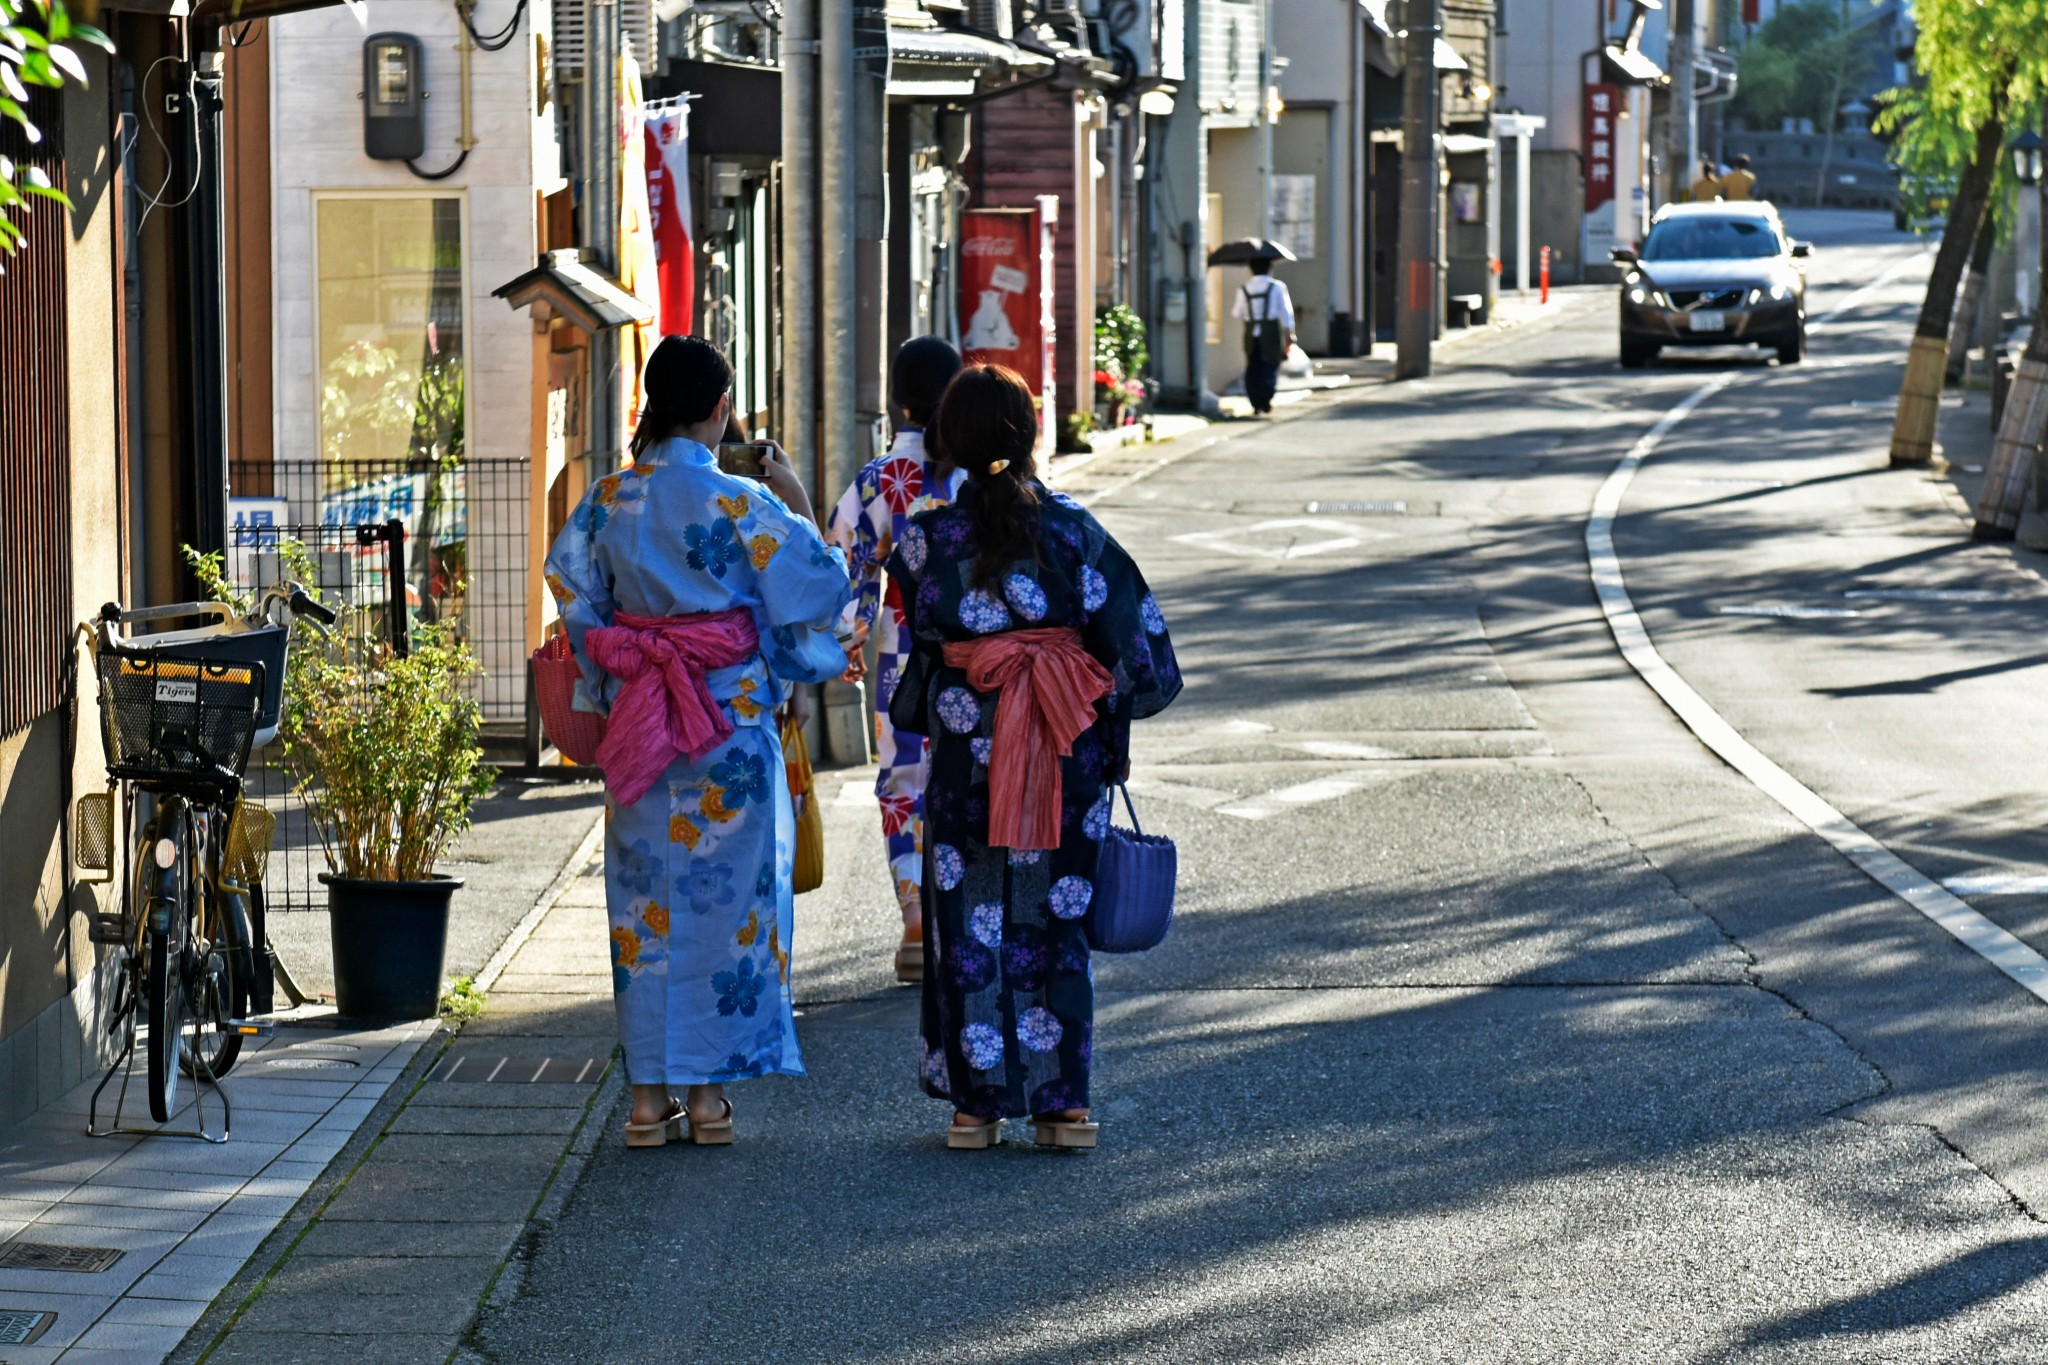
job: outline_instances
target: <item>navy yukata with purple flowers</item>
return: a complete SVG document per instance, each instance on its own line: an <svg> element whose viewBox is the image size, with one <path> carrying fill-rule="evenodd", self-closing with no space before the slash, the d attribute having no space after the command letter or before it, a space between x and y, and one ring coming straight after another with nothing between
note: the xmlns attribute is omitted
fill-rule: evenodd
<svg viewBox="0 0 2048 1365"><path fill-rule="evenodd" d="M969 482L953 505L919 514L905 530L887 566L903 603L912 655L890 710L897 729L931 736L922 906L928 963L923 986L921 1082L925 1091L978 1118L1014 1117L1088 1106L1094 982L1082 923L1092 897L1099 844L1110 823L1109 784L1126 763L1131 721L1156 714L1178 694L1182 682L1163 616L1133 561L1088 512L1068 497L1039 488L1038 562L1019 560L987 583L974 582L975 535L971 515L980 488ZM1086 650L1114 676L1114 691L1097 704L1098 717L1062 762L1061 843L1056 851L1015 851L988 846L990 756L997 696L978 694L942 656L944 643L1048 626L1076 628Z"/></svg>

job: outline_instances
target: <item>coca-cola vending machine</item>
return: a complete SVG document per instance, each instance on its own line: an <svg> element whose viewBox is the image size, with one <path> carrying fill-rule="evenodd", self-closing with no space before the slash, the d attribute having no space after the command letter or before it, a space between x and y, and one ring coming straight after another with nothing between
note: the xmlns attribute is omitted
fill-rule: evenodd
<svg viewBox="0 0 2048 1365"><path fill-rule="evenodd" d="M976 209L963 214L959 315L964 319L960 346L968 362L999 363L1020 373L1040 404L1039 456L1048 459L1053 449L1056 391L1053 242L1058 218L1058 198L1040 195L1036 207Z"/></svg>

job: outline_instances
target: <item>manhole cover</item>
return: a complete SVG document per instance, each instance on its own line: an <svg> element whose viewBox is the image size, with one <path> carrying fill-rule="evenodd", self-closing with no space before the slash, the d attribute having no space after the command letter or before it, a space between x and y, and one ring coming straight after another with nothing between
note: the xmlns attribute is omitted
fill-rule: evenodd
<svg viewBox="0 0 2048 1365"><path fill-rule="evenodd" d="M283 1057L270 1060L265 1064L268 1070L324 1071L357 1069L359 1063L349 1060L312 1056L306 1057Z"/></svg>
<svg viewBox="0 0 2048 1365"><path fill-rule="evenodd" d="M124 1253L118 1249L14 1241L0 1248L0 1270L21 1270L81 1273L99 1273L111 1268Z"/></svg>
<svg viewBox="0 0 2048 1365"><path fill-rule="evenodd" d="M1363 501L1314 501L1307 504L1305 510L1311 514L1404 514L1408 507L1405 500Z"/></svg>
<svg viewBox="0 0 2048 1365"><path fill-rule="evenodd" d="M53 1312L33 1310L0 1309L0 1345L26 1345L34 1343L54 1324L57 1315Z"/></svg>
<svg viewBox="0 0 2048 1365"><path fill-rule="evenodd" d="M346 1055L359 1053L360 1049L357 1045L332 1042L309 1041L290 1044L283 1050L295 1053L306 1053L316 1055Z"/></svg>
<svg viewBox="0 0 2048 1365"><path fill-rule="evenodd" d="M443 1059L429 1076L429 1080L474 1083L528 1084L541 1083L562 1084L595 1083L606 1068L603 1059L583 1057L510 1058L500 1055L477 1053L458 1053Z"/></svg>

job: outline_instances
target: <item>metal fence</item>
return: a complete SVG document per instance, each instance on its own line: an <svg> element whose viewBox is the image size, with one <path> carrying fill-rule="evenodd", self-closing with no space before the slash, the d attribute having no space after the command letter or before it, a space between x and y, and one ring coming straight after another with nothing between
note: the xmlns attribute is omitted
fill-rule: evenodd
<svg viewBox="0 0 2048 1365"><path fill-rule="evenodd" d="M282 580L296 579L341 613L330 647L338 651L385 645L402 654L409 648L411 616L405 594L408 537L403 523L395 519L379 524L309 524L243 522L230 527L225 577L236 592L251 596ZM325 893L316 876L327 867L320 842L309 823L303 803L293 795L291 775L284 768L279 744L274 742L250 757L243 798L260 802L278 821L264 887L267 912L324 909ZM294 649L319 648L317 635L302 631Z"/></svg>
<svg viewBox="0 0 2048 1365"><path fill-rule="evenodd" d="M532 493L530 460L505 458L450 461L289 460L237 462L231 469L231 520L240 528L267 524L349 528L395 522L403 528L407 549L390 581L414 622L447 621L476 653L485 671L476 692L486 722L524 726L528 718L527 624L529 531Z"/></svg>

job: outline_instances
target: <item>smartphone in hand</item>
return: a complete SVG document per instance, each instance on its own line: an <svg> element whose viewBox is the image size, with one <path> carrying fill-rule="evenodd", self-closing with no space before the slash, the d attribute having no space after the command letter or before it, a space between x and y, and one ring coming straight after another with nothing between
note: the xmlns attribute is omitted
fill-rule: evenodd
<svg viewBox="0 0 2048 1365"><path fill-rule="evenodd" d="M773 447L767 443L753 442L724 442L717 447L716 456L719 468L729 474L765 482L762 460L765 453Z"/></svg>

